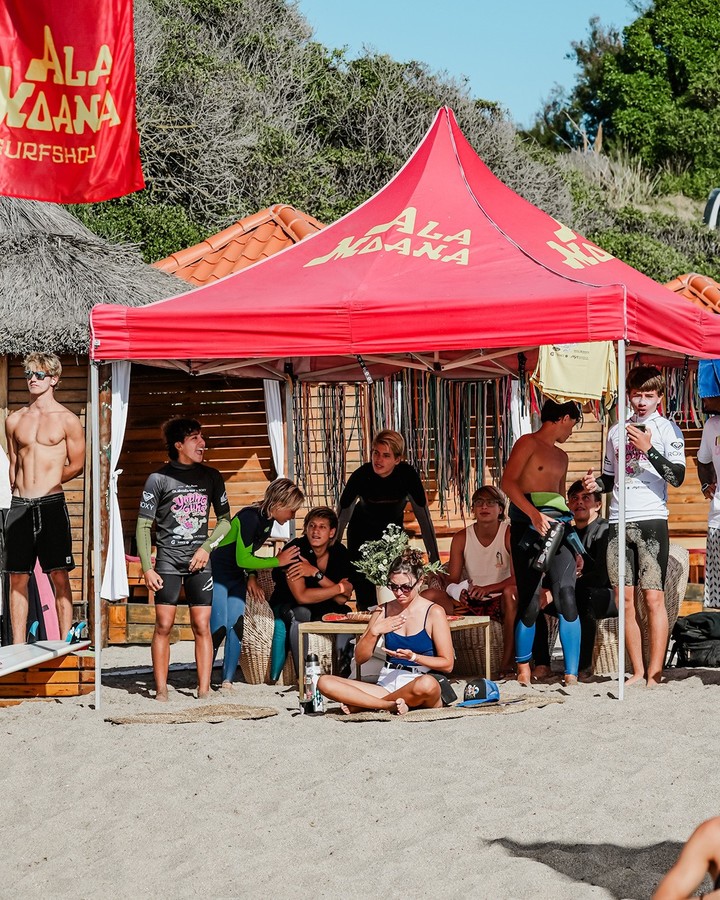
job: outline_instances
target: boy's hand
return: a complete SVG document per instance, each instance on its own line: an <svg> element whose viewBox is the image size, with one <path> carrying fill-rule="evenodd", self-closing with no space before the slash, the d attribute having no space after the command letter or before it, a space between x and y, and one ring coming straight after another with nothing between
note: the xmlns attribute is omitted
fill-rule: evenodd
<svg viewBox="0 0 720 900"><path fill-rule="evenodd" d="M644 429L642 430L629 423L626 427L627 435L634 447L646 455L652 444L652 439L650 433Z"/></svg>
<svg viewBox="0 0 720 900"><path fill-rule="evenodd" d="M588 492L594 493L598 492L599 488L594 475L594 471L591 467L582 480L584 490Z"/></svg>

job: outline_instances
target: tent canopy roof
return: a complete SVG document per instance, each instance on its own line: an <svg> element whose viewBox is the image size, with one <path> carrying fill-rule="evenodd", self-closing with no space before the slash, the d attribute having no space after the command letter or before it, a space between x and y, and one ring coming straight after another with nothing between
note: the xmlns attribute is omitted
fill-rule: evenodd
<svg viewBox="0 0 720 900"><path fill-rule="evenodd" d="M720 317L694 306L606 252L515 194L489 171L461 133L451 109L443 108L412 157L384 189L341 219L271 258L190 293L137 309L100 305L91 310L93 358L163 361L196 370L225 368L250 374L281 374L289 362L299 378L353 380L362 377L358 356L377 377L407 364L457 377L497 375L511 367L518 352L545 344L627 339L633 349L651 347L681 355L720 356Z"/></svg>

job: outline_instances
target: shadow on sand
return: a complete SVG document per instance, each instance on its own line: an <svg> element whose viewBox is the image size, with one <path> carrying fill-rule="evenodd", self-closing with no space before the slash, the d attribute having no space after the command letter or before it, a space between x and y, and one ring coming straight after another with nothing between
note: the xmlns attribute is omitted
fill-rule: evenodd
<svg viewBox="0 0 720 900"><path fill-rule="evenodd" d="M594 844L565 844L557 842L537 843L522 843L506 838L499 838L488 842L502 847L515 857L531 859L549 867L575 881L603 888L618 900L645 900L650 897L663 876L675 862L683 846L680 842L668 841L641 847L623 847L608 843ZM704 883L707 890L712 888L708 877Z"/></svg>

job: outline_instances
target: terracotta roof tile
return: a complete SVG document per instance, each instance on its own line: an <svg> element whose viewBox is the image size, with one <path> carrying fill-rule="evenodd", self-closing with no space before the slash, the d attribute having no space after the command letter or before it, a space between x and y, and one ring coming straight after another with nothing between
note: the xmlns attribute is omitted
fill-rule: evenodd
<svg viewBox="0 0 720 900"><path fill-rule="evenodd" d="M322 223L290 206L278 204L243 219L192 247L181 250L168 257L153 264L156 268L175 275L196 286L204 285L238 271L285 248L322 229Z"/></svg>

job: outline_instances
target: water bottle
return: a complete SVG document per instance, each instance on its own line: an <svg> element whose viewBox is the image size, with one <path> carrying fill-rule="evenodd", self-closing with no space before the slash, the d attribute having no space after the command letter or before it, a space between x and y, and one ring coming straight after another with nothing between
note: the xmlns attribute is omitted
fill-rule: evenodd
<svg viewBox="0 0 720 900"><path fill-rule="evenodd" d="M543 543L537 557L532 564L535 570L544 572L548 570L553 558L564 538L565 528L564 523L556 520L547 532L543 539Z"/></svg>
<svg viewBox="0 0 720 900"><path fill-rule="evenodd" d="M306 655L305 664L303 702L306 707L314 712L324 712L324 699L318 688L318 680L322 672L317 655L313 653Z"/></svg>

